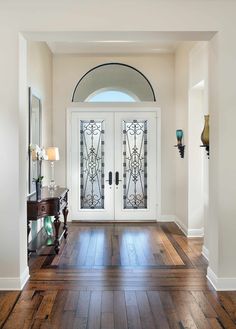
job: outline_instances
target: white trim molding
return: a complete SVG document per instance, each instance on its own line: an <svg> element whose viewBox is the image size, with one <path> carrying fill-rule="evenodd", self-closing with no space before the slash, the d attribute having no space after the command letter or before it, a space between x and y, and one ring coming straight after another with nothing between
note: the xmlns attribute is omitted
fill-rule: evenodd
<svg viewBox="0 0 236 329"><path fill-rule="evenodd" d="M17 290L22 290L24 287L30 276L29 273L29 268L27 267L20 277L4 277L0 278L0 291L3 290L10 290L8 291Z"/></svg>
<svg viewBox="0 0 236 329"><path fill-rule="evenodd" d="M236 277L227 278L223 277L218 277L210 267L208 267L207 272L207 278L213 286L214 287L216 291L235 291L236 289Z"/></svg>
<svg viewBox="0 0 236 329"><path fill-rule="evenodd" d="M188 230L186 226L184 226L186 225L182 223L176 215L175 217L175 222L176 224L184 234L186 236L188 236Z"/></svg>
<svg viewBox="0 0 236 329"><path fill-rule="evenodd" d="M201 229L188 229L187 237L191 238L192 237L203 237L204 235L204 228L199 228Z"/></svg>
<svg viewBox="0 0 236 329"><path fill-rule="evenodd" d="M203 245L202 250L202 254L207 261L209 261L209 249L204 246L206 245Z"/></svg>
<svg viewBox="0 0 236 329"><path fill-rule="evenodd" d="M176 216L174 215L160 215L159 217L158 215L157 222L175 222L176 220Z"/></svg>
<svg viewBox="0 0 236 329"><path fill-rule="evenodd" d="M185 224L182 223L176 215L175 217L175 222L177 225L181 230L188 238L199 237L203 237L204 235L204 228L196 229L188 229Z"/></svg>

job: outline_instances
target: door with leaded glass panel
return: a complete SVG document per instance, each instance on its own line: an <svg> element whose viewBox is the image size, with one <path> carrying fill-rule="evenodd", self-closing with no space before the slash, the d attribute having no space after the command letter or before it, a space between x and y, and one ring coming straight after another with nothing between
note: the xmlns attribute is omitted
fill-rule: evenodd
<svg viewBox="0 0 236 329"><path fill-rule="evenodd" d="M71 180L72 218L78 220L156 220L157 188L157 181L156 176L157 164L156 160L157 140L156 112L128 112L123 110L118 112L114 111L94 112L90 111L84 112L75 111L71 113L71 138L70 142L71 150L70 162Z"/></svg>
<svg viewBox="0 0 236 329"><path fill-rule="evenodd" d="M71 113L71 138L70 142L71 148L71 159L70 163L71 179L71 197L72 205L71 210L73 219L78 220L114 220L114 186L111 175L114 169L114 140L112 137L114 133L114 117L113 113L93 112L78 112L76 111Z"/></svg>
<svg viewBox="0 0 236 329"><path fill-rule="evenodd" d="M122 220L149 220L156 219L157 189L157 181L156 177L157 167L157 137L156 116L156 112L119 112L115 114L115 201L115 218Z"/></svg>

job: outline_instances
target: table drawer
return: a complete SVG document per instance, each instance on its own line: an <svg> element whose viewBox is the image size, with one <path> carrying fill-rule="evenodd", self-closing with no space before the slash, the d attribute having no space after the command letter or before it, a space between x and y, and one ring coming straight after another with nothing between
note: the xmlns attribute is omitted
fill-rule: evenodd
<svg viewBox="0 0 236 329"><path fill-rule="evenodd" d="M41 202L38 206L38 216L42 216L43 217L50 213L50 204L49 204L46 202Z"/></svg>

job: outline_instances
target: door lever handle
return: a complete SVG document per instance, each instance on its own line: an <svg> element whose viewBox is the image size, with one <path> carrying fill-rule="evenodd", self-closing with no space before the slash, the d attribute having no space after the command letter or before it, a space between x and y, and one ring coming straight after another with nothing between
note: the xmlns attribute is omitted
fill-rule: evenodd
<svg viewBox="0 0 236 329"><path fill-rule="evenodd" d="M119 173L120 172L116 171L115 176L115 184L118 185L120 184L118 183L122 180L119 180Z"/></svg>
<svg viewBox="0 0 236 329"><path fill-rule="evenodd" d="M109 185L112 185L112 173L113 172L109 171L108 176L108 180L105 180L109 182Z"/></svg>

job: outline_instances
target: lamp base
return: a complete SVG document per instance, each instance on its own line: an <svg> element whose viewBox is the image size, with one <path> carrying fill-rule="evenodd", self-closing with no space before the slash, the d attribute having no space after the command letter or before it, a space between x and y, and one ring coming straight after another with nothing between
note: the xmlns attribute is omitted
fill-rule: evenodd
<svg viewBox="0 0 236 329"><path fill-rule="evenodd" d="M55 190L57 187L54 180L51 180L48 187L50 190Z"/></svg>

